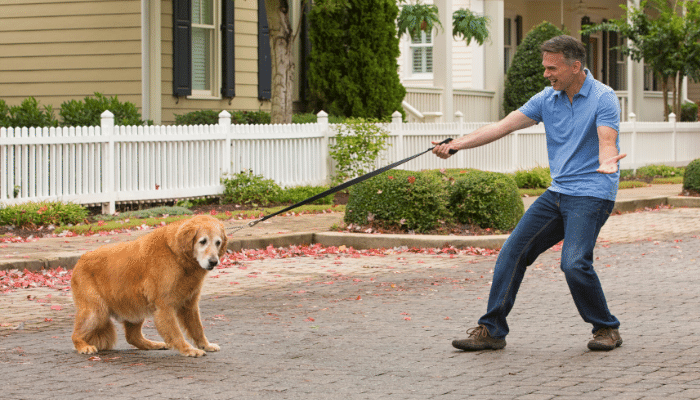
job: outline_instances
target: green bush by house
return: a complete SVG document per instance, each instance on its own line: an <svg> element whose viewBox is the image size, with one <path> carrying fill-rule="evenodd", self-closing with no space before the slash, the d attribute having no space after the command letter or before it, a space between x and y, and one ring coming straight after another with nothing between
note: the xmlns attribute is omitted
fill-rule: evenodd
<svg viewBox="0 0 700 400"><path fill-rule="evenodd" d="M389 119L394 111L404 112L401 103L407 92L399 80L397 58L400 53L396 22L399 10L397 2L392 0L349 0L340 2L333 0L316 0L309 15L311 49L309 75L310 91L315 110L323 110L332 115L340 115L348 117L376 118L382 120Z"/></svg>
<svg viewBox="0 0 700 400"><path fill-rule="evenodd" d="M51 105L43 106L43 109L39 107L39 102L32 97L28 97L18 106L8 106L4 100L0 100L0 127L54 127L58 126L58 121L55 117Z"/></svg>
<svg viewBox="0 0 700 400"><path fill-rule="evenodd" d="M87 96L81 101L73 100L62 103L59 114L62 118L61 125L74 127L83 126L99 126L101 122L101 115L104 111L108 110L114 114L114 121L115 125L121 126L144 125L145 122L141 119L141 115L135 105L130 102L120 102L117 96L107 97L100 93L95 92L93 97Z"/></svg>
<svg viewBox="0 0 700 400"><path fill-rule="evenodd" d="M544 70L540 48L541 44L554 37L565 33L552 24L545 21L532 29L517 48L507 72L504 88L503 110L506 115L524 105L531 97L551 84L543 75Z"/></svg>

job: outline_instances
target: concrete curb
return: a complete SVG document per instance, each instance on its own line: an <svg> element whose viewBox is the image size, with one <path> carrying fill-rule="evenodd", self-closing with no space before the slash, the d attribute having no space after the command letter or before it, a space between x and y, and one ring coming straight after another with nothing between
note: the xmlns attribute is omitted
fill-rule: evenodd
<svg viewBox="0 0 700 400"><path fill-rule="evenodd" d="M276 248L302 244L320 244L324 246L339 246L343 245L357 249L406 247L429 248L452 246L457 248L472 247L495 249L501 248L509 235L467 236L377 234L370 234L335 232L312 233L308 232L293 233L274 235L256 238L234 239L229 240L228 248L232 251L239 251L243 249L262 249L271 245ZM60 267L70 269L76 264L82 254L67 253L65 254L55 254L50 257L24 260L0 260L0 270L9 270L13 269L35 271ZM613 211L630 212L646 208L653 208L660 205L670 205L676 207L689 207L700 208L700 197L689 197L677 196L665 197L661 196L652 198L617 201Z"/></svg>

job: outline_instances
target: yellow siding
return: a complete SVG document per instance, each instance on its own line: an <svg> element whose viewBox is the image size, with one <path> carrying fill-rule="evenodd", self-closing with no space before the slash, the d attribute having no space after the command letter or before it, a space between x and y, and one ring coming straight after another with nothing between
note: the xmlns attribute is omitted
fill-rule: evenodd
<svg viewBox="0 0 700 400"><path fill-rule="evenodd" d="M170 0L162 2L162 90L161 94L162 106L162 124L174 124L175 115L181 115L191 111L195 111L207 109L216 110L243 110L254 111L261 110L270 111L270 101L262 102L257 99L258 92L257 81L257 0L235 0L235 33L236 95L229 105L229 99L197 99L177 98L172 95L172 4Z"/></svg>
<svg viewBox="0 0 700 400"><path fill-rule="evenodd" d="M62 102L73 99L81 99L97 91L109 96L118 95L121 101L130 101L141 107L141 0L92 1L88 0L37 0L29 3L25 0L3 0L0 4L0 97L11 105L18 104L27 97L34 96L43 105L51 105L58 111Z"/></svg>

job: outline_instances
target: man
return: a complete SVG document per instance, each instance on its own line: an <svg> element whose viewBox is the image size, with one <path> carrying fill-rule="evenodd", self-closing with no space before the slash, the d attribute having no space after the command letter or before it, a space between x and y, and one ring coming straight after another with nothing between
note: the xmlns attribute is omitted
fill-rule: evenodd
<svg viewBox="0 0 700 400"><path fill-rule="evenodd" d="M563 35L550 39L541 46L545 78L553 84L534 96L523 106L500 121L481 128L470 134L443 145L437 145L432 152L444 159L450 156L449 151L473 148L495 141L514 131L543 122L546 130L548 156L552 179L551 187L531 205L503 246L496 263L486 314L478 320L479 326L469 330L467 339L453 341L453 347L467 351L501 349L506 345L505 337L509 331L506 318L512 308L526 269L544 251L564 239L561 266L577 309L584 320L592 324L594 337L588 344L590 350L611 350L623 344L618 331L619 321L610 312L598 277L593 268L593 250L599 232L613 208L619 181L618 161L627 155L619 153L619 104L616 96L611 88L595 80L589 71L583 67L586 57L585 48L580 41L570 36Z"/></svg>

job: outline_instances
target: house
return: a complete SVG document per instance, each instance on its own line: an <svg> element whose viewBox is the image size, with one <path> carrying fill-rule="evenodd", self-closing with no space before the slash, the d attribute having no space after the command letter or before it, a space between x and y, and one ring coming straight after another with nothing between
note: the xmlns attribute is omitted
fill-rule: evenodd
<svg viewBox="0 0 700 400"><path fill-rule="evenodd" d="M79 100L98 92L134 103L140 109L143 119L165 124L173 123L175 115L203 109L224 110L269 110L269 56L267 80L259 77L259 58L259 36L258 12L263 0L198 0L68 0L64 1L48 0L3 0L0 4L0 97L10 105L17 105L26 97L33 96L43 105L52 105L56 111L64 101Z"/></svg>
<svg viewBox="0 0 700 400"><path fill-rule="evenodd" d="M262 0L36 0L30 3L23 0L4 0L0 5L0 98L14 106L30 95L57 110L64 101L78 100L98 92L137 104L144 119L159 124L172 124L176 115L203 109L224 110L270 110L270 84L269 36ZM462 112L466 121L491 121L499 118L505 71L519 42L530 29L544 20L566 27L576 37L582 21L598 22L623 15L617 0L434 0L440 11L445 31L418 38L403 38L399 72L408 92L404 104L410 119L420 121L452 121L456 112ZM629 62L610 48L620 42L613 33L600 33L589 38L589 63L594 76L613 87L621 101L624 121L631 110L643 121L663 121L661 96L654 81L641 64ZM491 39L482 46L465 44L451 37L451 14L458 8L468 8L491 18ZM298 46L296 99L304 100L304 40L302 35ZM700 102L700 84L684 85L686 97ZM291 2L296 23L302 14L299 0Z"/></svg>
<svg viewBox="0 0 700 400"><path fill-rule="evenodd" d="M432 38L423 34L418 38L402 38L401 47L400 72L407 94L404 106L408 110L419 110L425 118L421 119L409 111L409 117L414 120L427 120L434 119L450 121L455 112L461 112L467 121L496 120L503 116L501 110L504 77L517 46L527 32L543 21L547 21L580 38L579 32L583 23L590 24L623 17L624 13L620 6L628 2L617 0L427 0L423 3L433 3L439 7L442 24L449 28L434 33ZM623 122L632 111L639 121L663 121L663 102L658 83L652 73L639 63L627 59L613 48L624 43L615 32L601 32L587 38L588 66L594 77L615 89L621 105ZM451 12L461 8L466 8L488 17L491 22L489 29L492 38L481 46L473 43L468 47L464 42L451 38ZM688 83L686 78L683 87L684 98L700 104L700 83ZM633 0L635 6L639 7L639 0ZM450 64L453 68L441 68Z"/></svg>

